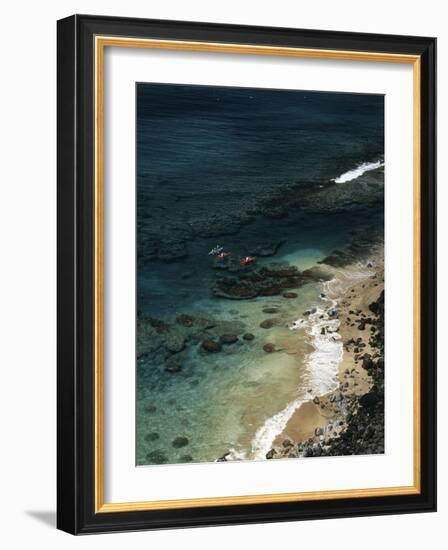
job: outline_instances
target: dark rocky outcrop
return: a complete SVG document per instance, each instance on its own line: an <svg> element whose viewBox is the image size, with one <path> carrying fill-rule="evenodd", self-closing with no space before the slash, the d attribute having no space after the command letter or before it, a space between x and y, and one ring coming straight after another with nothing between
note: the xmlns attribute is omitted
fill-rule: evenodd
<svg viewBox="0 0 448 550"><path fill-rule="evenodd" d="M253 255L259 257L267 257L274 256L277 252L280 247L286 242L282 240L280 241L270 241L266 242L256 245L251 248L248 248L247 253L249 255Z"/></svg>
<svg viewBox="0 0 448 550"><path fill-rule="evenodd" d="M165 334L169 332L170 328L168 324L161 320L156 319L151 317L140 317L138 320L137 325L142 325L140 324L146 323L150 326L155 329L158 334Z"/></svg>
<svg viewBox="0 0 448 550"><path fill-rule="evenodd" d="M372 251L372 247L382 242L383 236L373 227L368 228L353 232L350 243L342 249L333 250L330 254L318 263L327 265L338 268L353 264L357 261L368 258Z"/></svg>
<svg viewBox="0 0 448 550"><path fill-rule="evenodd" d="M329 269L324 266L314 266L302 272L302 276L305 281L312 281L323 282L331 280L333 277L333 273Z"/></svg>
<svg viewBox="0 0 448 550"><path fill-rule="evenodd" d="M278 263L260 267L252 265L242 269L238 268L230 270L228 275L217 277L213 290L215 296L231 299L251 299L260 296L273 296L282 294L286 290L295 289L304 284L304 280L297 268L286 263Z"/></svg>
<svg viewBox="0 0 448 550"><path fill-rule="evenodd" d="M170 324L151 318L139 318L137 325L137 365L140 373L144 375L148 368L158 368L157 365L170 372L176 372L189 355L187 348L206 342L200 347L203 351L213 353L221 350L222 342L235 343L235 339L244 334L246 326L240 319L229 320L215 319L184 313L180 313ZM147 361L147 357L151 357L151 361Z"/></svg>
<svg viewBox="0 0 448 550"><path fill-rule="evenodd" d="M348 211L375 204L382 205L384 194L384 171L382 167L364 174L360 177L342 184L320 179L264 187L257 192L255 200L253 192L244 191L220 194L220 201L212 194L209 201L204 201L204 195L191 192L173 194L171 204L167 207L165 194L146 194L145 186L141 187L142 193L139 197L137 227L138 238L137 260L139 265L145 265L154 260L169 262L182 261L188 254L188 245L193 239L225 236L237 234L241 227L252 222L259 216L274 220L289 218L293 219L305 212L323 212ZM247 254L262 257L275 255L283 241L262 241L248 247ZM338 168L342 172L348 169L351 164L356 165L359 159L355 157ZM189 224L184 222L182 213L186 211L195 212Z"/></svg>
<svg viewBox="0 0 448 550"><path fill-rule="evenodd" d="M384 453L384 292L382 292L378 299L368 307L377 316L371 320L377 331L371 336L369 341L370 345L375 351L374 355L364 354L363 358L362 367L367 370L373 381L371 388L367 393L361 396L342 396L339 392L340 400L344 402L347 412L345 429L335 437L332 429L329 436L321 434L320 430L318 434L323 441L317 441L312 438L306 442L299 443L291 452L290 456L334 456ZM357 342L350 340L343 345L351 346ZM320 401L315 398L314 401L317 405Z"/></svg>

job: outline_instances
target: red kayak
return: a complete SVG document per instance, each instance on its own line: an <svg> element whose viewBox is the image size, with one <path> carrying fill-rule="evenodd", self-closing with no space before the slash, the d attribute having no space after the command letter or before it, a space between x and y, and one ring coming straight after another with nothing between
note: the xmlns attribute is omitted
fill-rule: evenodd
<svg viewBox="0 0 448 550"><path fill-rule="evenodd" d="M217 261L223 260L223 259L232 255L231 252L222 252L217 255L214 256L214 259Z"/></svg>
<svg viewBox="0 0 448 550"><path fill-rule="evenodd" d="M254 263L256 260L256 256L247 256L245 257L240 259L240 265L245 266Z"/></svg>

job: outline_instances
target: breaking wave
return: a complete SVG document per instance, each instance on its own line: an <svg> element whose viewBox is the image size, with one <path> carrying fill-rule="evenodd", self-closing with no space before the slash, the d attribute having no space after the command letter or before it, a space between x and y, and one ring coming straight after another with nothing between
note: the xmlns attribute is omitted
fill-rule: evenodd
<svg viewBox="0 0 448 550"><path fill-rule="evenodd" d="M270 450L275 439L284 429L296 410L305 402L316 396L321 396L336 388L338 384L337 369L339 364L342 359L343 351L342 341L338 332L339 320L332 318L334 310L338 302L324 296L323 302L330 302L330 306L315 308L306 320L302 318L295 321L289 326L290 330L305 329L309 337L314 350L306 358L308 377L305 384L312 391L307 395L301 394L294 400L287 404L285 408L273 416L267 419L263 425L259 428L252 442L252 455L255 460L265 459L266 453ZM324 287L328 290L328 283L324 283Z"/></svg>
<svg viewBox="0 0 448 550"><path fill-rule="evenodd" d="M344 183L350 181L359 177L366 172L385 166L383 161L378 161L376 162L369 162L371 163L366 162L361 164L355 168L344 173L336 178L332 180L336 183Z"/></svg>

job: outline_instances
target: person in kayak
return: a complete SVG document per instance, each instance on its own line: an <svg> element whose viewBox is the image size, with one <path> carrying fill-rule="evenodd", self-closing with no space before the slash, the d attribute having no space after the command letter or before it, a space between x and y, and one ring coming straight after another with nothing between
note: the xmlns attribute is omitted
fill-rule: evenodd
<svg viewBox="0 0 448 550"><path fill-rule="evenodd" d="M254 263L256 260L256 256L247 256L245 257L240 259L240 265L245 266Z"/></svg>
<svg viewBox="0 0 448 550"><path fill-rule="evenodd" d="M224 251L214 256L214 260L219 261L224 259L227 257L231 256L233 254L230 252L226 252Z"/></svg>

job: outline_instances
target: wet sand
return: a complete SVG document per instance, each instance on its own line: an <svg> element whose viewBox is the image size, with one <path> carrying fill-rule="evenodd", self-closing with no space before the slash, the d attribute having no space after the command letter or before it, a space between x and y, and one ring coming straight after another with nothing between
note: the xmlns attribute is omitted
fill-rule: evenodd
<svg viewBox="0 0 448 550"><path fill-rule="evenodd" d="M343 356L338 368L339 388L322 396L317 396L302 404L293 414L283 430L273 442L273 448L276 449L275 458L285 456L288 451L289 442L300 443L312 438L317 441L321 433L339 434L345 427L345 411L341 410L338 394L346 396L361 396L368 392L373 384L369 374L362 366L362 356L366 353L374 353L369 344L372 329L368 323L363 329L363 320L373 316L368 305L377 300L384 288L384 262L382 249L372 250L372 257L362 265L363 276L360 276L360 264L337 270L335 280L330 283L331 298L338 300L338 316L340 323L338 331L343 343ZM352 340L357 344L346 344Z"/></svg>

